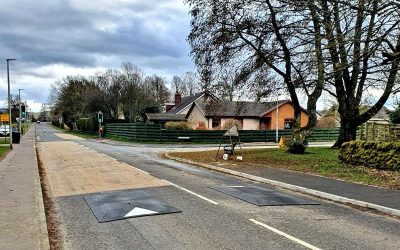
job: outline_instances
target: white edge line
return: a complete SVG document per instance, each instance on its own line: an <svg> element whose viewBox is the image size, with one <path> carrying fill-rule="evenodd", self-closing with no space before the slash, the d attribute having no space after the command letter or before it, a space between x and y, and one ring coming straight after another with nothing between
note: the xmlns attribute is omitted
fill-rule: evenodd
<svg viewBox="0 0 400 250"><path fill-rule="evenodd" d="M134 169L149 175L149 173L143 170L136 167L130 165L124 162L119 162L122 163L124 165L125 165L131 168L135 168Z"/></svg>
<svg viewBox="0 0 400 250"><path fill-rule="evenodd" d="M164 179L161 179L164 181L170 184L171 185L176 187L180 189L193 195L198 197L215 205L218 205L218 203L212 200L205 197L194 192L180 186L168 181Z"/></svg>
<svg viewBox="0 0 400 250"><path fill-rule="evenodd" d="M249 219L250 221L271 231L277 234L289 239L293 241L310 249L317 250L321 250L321 249L310 244L297 238L283 232L277 229L267 225L254 219Z"/></svg>

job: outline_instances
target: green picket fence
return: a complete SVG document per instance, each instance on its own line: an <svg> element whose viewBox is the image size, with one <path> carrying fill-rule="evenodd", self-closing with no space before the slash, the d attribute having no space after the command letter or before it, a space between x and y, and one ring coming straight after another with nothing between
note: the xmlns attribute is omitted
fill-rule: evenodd
<svg viewBox="0 0 400 250"><path fill-rule="evenodd" d="M117 137L139 142L177 142L179 137L190 137L192 142L205 143L218 143L225 140L222 137L225 131L219 130L170 130L162 129L161 125L122 123L105 124L105 133L106 137ZM274 142L276 139L276 130L240 130L239 132L241 142ZM326 141L335 141L340 130L336 129L315 129L309 139L309 141L317 141L321 142ZM278 130L278 137L288 137L292 134L292 130Z"/></svg>

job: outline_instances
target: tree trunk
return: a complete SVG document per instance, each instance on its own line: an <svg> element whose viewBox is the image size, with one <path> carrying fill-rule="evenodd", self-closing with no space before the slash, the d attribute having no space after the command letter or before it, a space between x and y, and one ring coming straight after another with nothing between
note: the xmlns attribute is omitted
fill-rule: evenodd
<svg viewBox="0 0 400 250"><path fill-rule="evenodd" d="M340 128L339 135L335 143L332 147L333 148L340 148L343 143L346 142L353 140L356 140L357 132L357 123L356 123L352 120L347 119L342 117L340 124Z"/></svg>
<svg viewBox="0 0 400 250"><path fill-rule="evenodd" d="M293 132L293 140L297 141L301 141L301 131L302 133L301 126L301 109L299 105L294 105L294 115Z"/></svg>

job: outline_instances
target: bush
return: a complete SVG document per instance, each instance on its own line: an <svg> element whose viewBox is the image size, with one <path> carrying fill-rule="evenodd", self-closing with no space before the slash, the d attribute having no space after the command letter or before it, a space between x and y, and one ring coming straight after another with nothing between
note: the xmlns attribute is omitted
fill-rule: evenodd
<svg viewBox="0 0 400 250"><path fill-rule="evenodd" d="M242 125L240 121L233 119L230 119L226 120L223 124L221 128L222 130L226 130L230 129L235 123L237 125L238 129L242 129Z"/></svg>
<svg viewBox="0 0 400 250"><path fill-rule="evenodd" d="M192 129L189 123L187 122L168 122L165 124L165 128L168 130L190 130Z"/></svg>
<svg viewBox="0 0 400 250"><path fill-rule="evenodd" d="M360 165L364 166L378 169L391 170L400 170L400 143L378 142L354 141L343 143L338 156L339 160L345 163L353 165Z"/></svg>
<svg viewBox="0 0 400 250"><path fill-rule="evenodd" d="M58 120L56 121L52 121L52 125L58 127L62 128L61 127L61 126Z"/></svg>
<svg viewBox="0 0 400 250"><path fill-rule="evenodd" d="M76 126L79 131L88 132L97 132L98 130L98 124L97 119L93 117L94 118L81 118L76 121Z"/></svg>
<svg viewBox="0 0 400 250"><path fill-rule="evenodd" d="M291 141L287 148L287 152L289 153L296 154L304 154L306 149L306 145L304 143L297 141Z"/></svg>

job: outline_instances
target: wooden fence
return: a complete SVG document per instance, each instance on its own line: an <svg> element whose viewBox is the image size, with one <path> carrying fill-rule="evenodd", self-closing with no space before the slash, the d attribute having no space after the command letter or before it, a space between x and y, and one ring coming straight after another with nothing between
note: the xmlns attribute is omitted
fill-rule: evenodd
<svg viewBox="0 0 400 250"><path fill-rule="evenodd" d="M218 143L220 142L225 131L221 130L170 130L162 129L160 125L143 124L119 123L105 124L105 133L106 137L117 137L140 142L174 142L178 141L178 137L190 137L192 142L207 143ZM240 130L239 132L241 142L274 142L276 137L276 130ZM339 131L338 129L315 129L309 140L312 141L336 141ZM286 137L292 135L292 130L278 130L278 137Z"/></svg>
<svg viewBox="0 0 400 250"><path fill-rule="evenodd" d="M400 139L400 125L398 124L387 124L372 122L368 122L359 127L360 133L359 131L358 137L360 140L371 141L377 141L388 142L399 141Z"/></svg>

